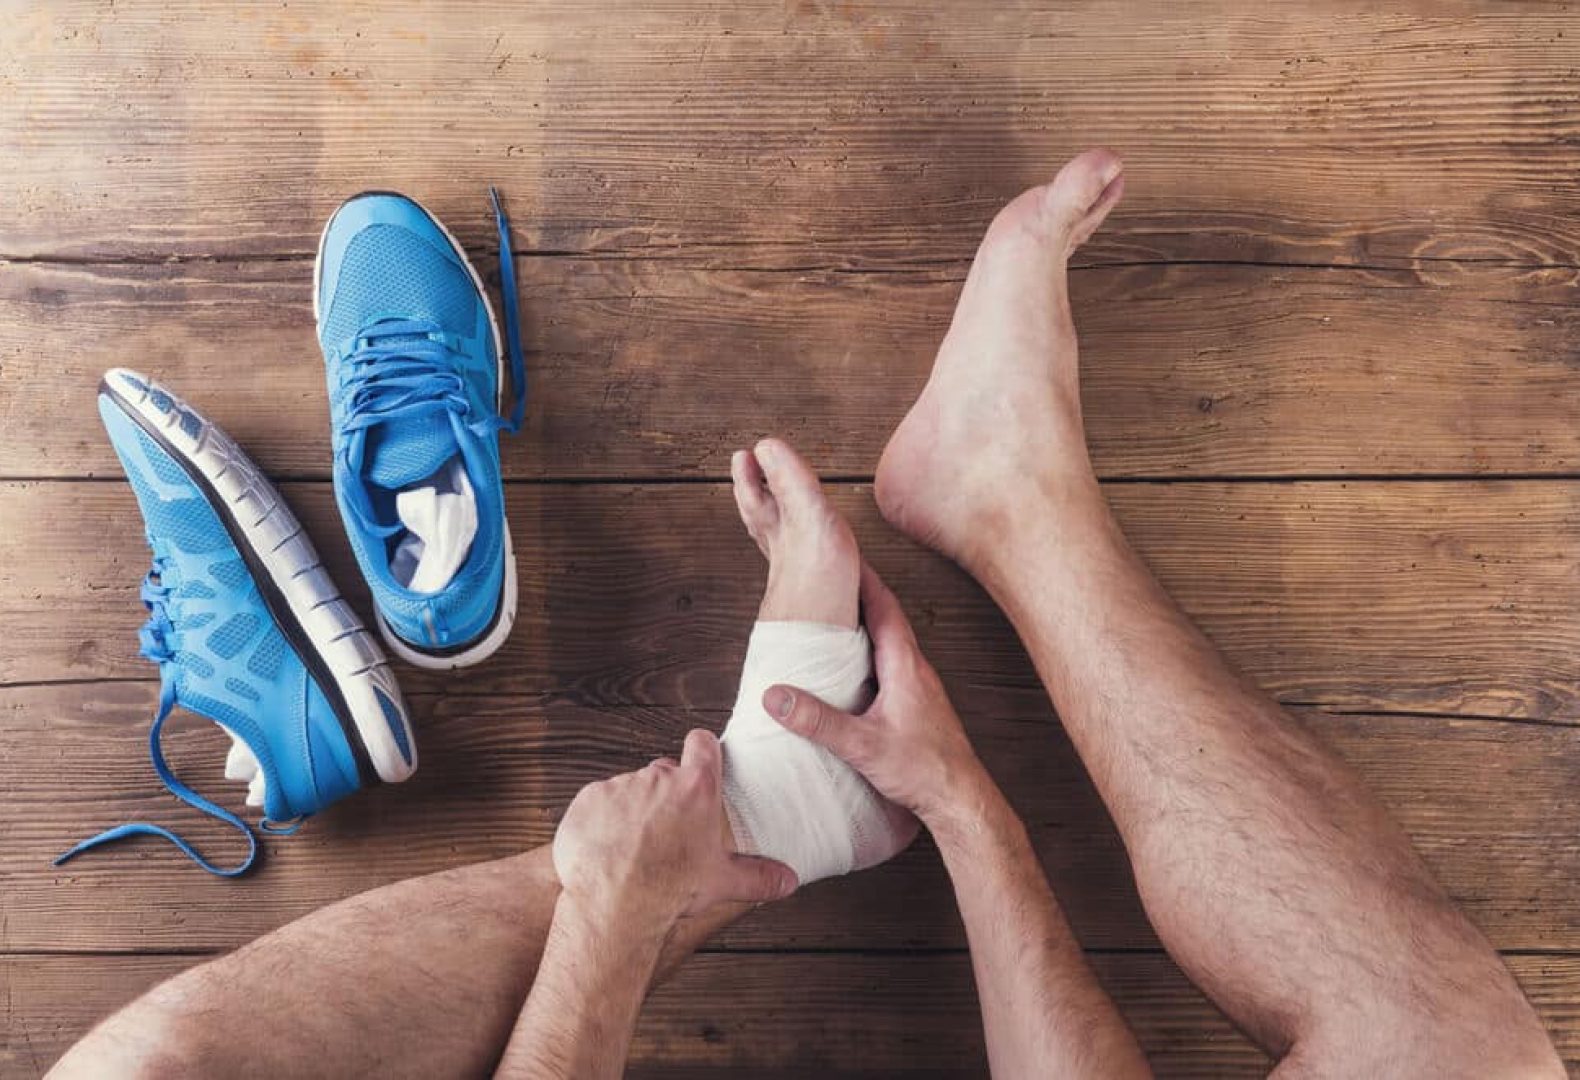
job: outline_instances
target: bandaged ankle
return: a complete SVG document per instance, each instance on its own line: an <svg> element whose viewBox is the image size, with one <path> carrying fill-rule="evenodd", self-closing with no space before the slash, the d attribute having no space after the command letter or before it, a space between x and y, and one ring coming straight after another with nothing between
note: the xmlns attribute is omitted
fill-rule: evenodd
<svg viewBox="0 0 1580 1080"><path fill-rule="evenodd" d="M771 621L756 623L750 639L736 704L722 740L724 755L723 784L727 815L740 851L779 859L795 870L802 884L872 866L893 856L902 845L890 823L889 805L861 776L832 753L781 726L762 706L763 692L777 683L799 688L846 712L862 712L872 699L871 645L865 631L811 622Z"/></svg>

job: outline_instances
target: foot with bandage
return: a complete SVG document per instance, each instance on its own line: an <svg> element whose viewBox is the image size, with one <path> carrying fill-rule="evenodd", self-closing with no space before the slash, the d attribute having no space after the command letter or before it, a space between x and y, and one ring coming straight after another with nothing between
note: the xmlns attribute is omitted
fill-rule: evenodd
<svg viewBox="0 0 1580 1080"><path fill-rule="evenodd" d="M871 640L861 624L862 560L849 524L832 508L809 465L783 441L766 438L751 451L738 451L731 460L734 493L743 523L769 563L767 586L750 639L735 708L725 732L723 786L727 815L739 851L776 858L794 868L801 884L874 866L896 855L914 839L918 826L911 814L880 796L862 776L828 750L786 729L765 707L764 694L781 683L800 688L843 711L861 713L875 694Z"/></svg>

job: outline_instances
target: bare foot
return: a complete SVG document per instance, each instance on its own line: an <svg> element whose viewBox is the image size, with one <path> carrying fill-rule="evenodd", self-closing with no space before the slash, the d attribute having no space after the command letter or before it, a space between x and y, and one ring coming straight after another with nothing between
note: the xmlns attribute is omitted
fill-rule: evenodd
<svg viewBox="0 0 1580 1080"><path fill-rule="evenodd" d="M997 215L979 248L927 385L886 446L876 476L876 499L889 523L971 568L977 540L1001 526L1028 489L1062 482L1093 483L1080 411L1076 334L1067 295L1067 258L1096 230L1123 193L1122 162L1107 150L1091 150L1071 160L1051 183L1022 193Z"/></svg>
<svg viewBox="0 0 1580 1080"><path fill-rule="evenodd" d="M853 628L859 624L860 553L847 522L829 504L812 469L789 445L778 439L764 439L751 452L737 451L731 461L734 494L743 523L769 562L768 582L758 616L762 620L810 621Z"/></svg>
<svg viewBox="0 0 1580 1080"><path fill-rule="evenodd" d="M779 439L764 439L751 452L737 451L732 457L733 490L744 525L769 561L768 581L758 615L762 621L807 621L855 629L860 619L859 596L862 567L860 553L849 525L829 503L812 468L792 449ZM871 812L882 816L883 827L870 820L852 839L856 870L878 864L904 849L915 836L919 825L910 813L874 794ZM827 769L848 770L849 766L830 758Z"/></svg>

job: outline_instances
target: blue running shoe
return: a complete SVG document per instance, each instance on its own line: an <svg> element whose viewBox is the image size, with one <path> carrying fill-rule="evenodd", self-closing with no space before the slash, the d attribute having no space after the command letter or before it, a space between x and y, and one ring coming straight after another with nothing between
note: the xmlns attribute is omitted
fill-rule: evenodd
<svg viewBox="0 0 1580 1080"><path fill-rule="evenodd" d="M402 697L382 650L339 595L298 522L277 492L228 436L166 390L136 373L117 368L107 373L99 389L98 410L139 502L154 561L140 593L150 615L140 634L141 653L160 665L161 697L149 738L154 768L173 795L240 830L248 840L248 855L234 868L216 867L177 834L150 823L123 824L76 846L57 860L57 865L97 845L130 836L153 835L169 840L210 873L237 877L254 865L257 839L242 818L195 793L173 775L163 756L160 732L176 704L216 722L235 740L225 767L227 778L252 780L250 804L261 804L265 831L292 832L301 820L366 785L409 778L416 766L415 744Z"/></svg>
<svg viewBox="0 0 1580 1080"><path fill-rule="evenodd" d="M505 512L497 434L519 430L525 409L524 365L519 336L508 226L495 193L494 207L500 238L501 280L508 336L503 338L482 282L454 237L416 202L399 194L371 192L352 197L333 214L323 233L315 267L315 316L325 361L332 420L335 494L356 558L372 592L380 628L393 652L420 667L446 669L475 664L497 651L509 634L517 610L515 564ZM506 360L517 399L508 417L499 414Z"/></svg>

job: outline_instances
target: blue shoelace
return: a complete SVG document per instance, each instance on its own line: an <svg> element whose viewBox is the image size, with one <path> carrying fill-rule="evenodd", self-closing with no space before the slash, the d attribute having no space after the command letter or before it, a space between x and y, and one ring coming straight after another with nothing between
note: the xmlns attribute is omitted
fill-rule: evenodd
<svg viewBox="0 0 1580 1080"><path fill-rule="evenodd" d="M54 860L56 867L93 848L131 836L156 836L169 841L207 872L224 877L238 877L253 867L258 851L256 836L242 818L191 790L177 778L165 760L162 749L163 724L177 703L175 650L170 637L176 632L166 607L173 587L169 580L170 567L158 555L140 590L140 597L151 614L139 632L139 655L160 664L161 696L149 736L150 756L156 772L170 792L189 805L238 829L248 841L248 852L241 863L228 869L214 865L181 836L165 828L145 822L131 822L116 826L78 844ZM299 823L274 823L265 819L260 825L265 831L283 833L293 832Z"/></svg>
<svg viewBox="0 0 1580 1080"><path fill-rule="evenodd" d="M367 430L390 421L448 413L458 442L467 437L479 440L501 433L518 433L524 420L527 392L509 222L495 188L489 188L499 240L500 275L505 321L505 343L515 401L508 417L492 414L469 424L464 419L469 409L464 380L452 358L458 351L456 339L428 319L382 320L362 329L346 359L352 370L342 391L346 401L342 427L349 435L345 445L347 464L354 476L361 472ZM372 535L389 536L400 530L399 526L378 524L363 484L351 487L351 504L364 528Z"/></svg>

